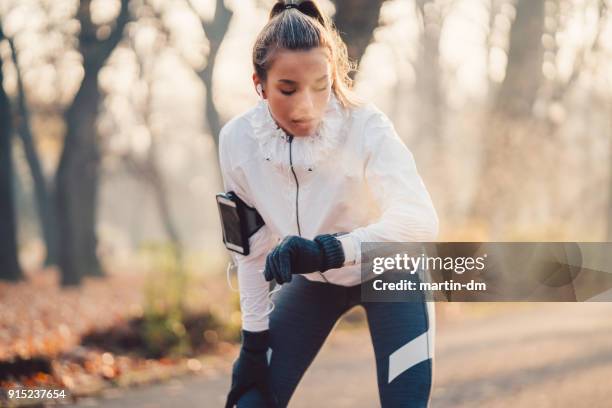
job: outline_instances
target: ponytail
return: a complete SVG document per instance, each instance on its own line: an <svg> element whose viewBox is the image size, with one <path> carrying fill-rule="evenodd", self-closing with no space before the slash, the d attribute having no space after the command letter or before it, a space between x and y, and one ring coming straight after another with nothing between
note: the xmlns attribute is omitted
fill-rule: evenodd
<svg viewBox="0 0 612 408"><path fill-rule="evenodd" d="M286 10L292 9L296 9L302 13L316 20L325 27L329 27L329 20L324 13L321 12L317 4L313 1L309 0L308 1L303 1L294 2L290 1L278 1L273 7L270 13L269 19L271 19L278 15Z"/></svg>

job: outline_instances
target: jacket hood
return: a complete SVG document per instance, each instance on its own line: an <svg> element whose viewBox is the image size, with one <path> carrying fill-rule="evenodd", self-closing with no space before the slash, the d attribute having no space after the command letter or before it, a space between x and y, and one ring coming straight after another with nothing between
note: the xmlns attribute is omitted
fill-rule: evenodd
<svg viewBox="0 0 612 408"><path fill-rule="evenodd" d="M346 136L346 128L345 123L348 118L348 112L332 93L325 112L317 131L313 135L304 137L295 137L292 141L293 149L291 153L293 166L309 171L314 171L318 165L328 157L342 142ZM258 153L280 170L286 170L290 169L288 136L283 129L279 127L270 112L268 100L261 100L254 109L254 111L250 117L250 123L253 130L253 134L258 143L259 149Z"/></svg>

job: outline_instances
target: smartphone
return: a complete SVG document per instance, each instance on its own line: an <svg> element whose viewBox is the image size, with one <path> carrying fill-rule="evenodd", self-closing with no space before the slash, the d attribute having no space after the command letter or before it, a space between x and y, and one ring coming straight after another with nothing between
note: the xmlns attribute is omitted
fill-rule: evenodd
<svg viewBox="0 0 612 408"><path fill-rule="evenodd" d="M216 195L216 199L221 219L223 235L223 242L228 249L243 255L249 255L248 232L245 225L241 221L239 202L231 193L225 194L221 193Z"/></svg>

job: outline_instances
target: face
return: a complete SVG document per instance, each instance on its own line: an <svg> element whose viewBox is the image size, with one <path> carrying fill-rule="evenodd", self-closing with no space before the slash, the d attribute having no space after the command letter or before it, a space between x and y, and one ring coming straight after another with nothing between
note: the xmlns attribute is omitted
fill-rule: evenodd
<svg viewBox="0 0 612 408"><path fill-rule="evenodd" d="M299 137L313 135L321 121L326 109L331 93L332 76L331 69L326 49L320 47L306 51L279 50L274 57L273 63L267 73L267 80L263 83L264 95L268 102L272 115L278 124L289 134ZM262 83L255 73L253 78L255 85Z"/></svg>

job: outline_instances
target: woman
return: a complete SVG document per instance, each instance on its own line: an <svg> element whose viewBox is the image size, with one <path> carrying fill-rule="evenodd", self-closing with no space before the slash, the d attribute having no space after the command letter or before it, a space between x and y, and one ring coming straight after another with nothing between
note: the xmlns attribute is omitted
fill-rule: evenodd
<svg viewBox="0 0 612 408"><path fill-rule="evenodd" d="M258 36L253 50L254 86L262 99L256 107L230 121L220 134L220 162L226 191L232 191L249 206L256 208L266 224L249 238L250 252L247 256L234 254L238 272L242 318L242 349L234 366L227 406L250 407L286 406L301 378L341 315L354 306L362 305L365 309L375 353L380 401L383 407L419 407L428 405L432 380L433 316L426 303L404 302L361 302L360 246L361 242L422 242L435 240L438 230L438 219L429 195L416 169L412 155L399 138L389 120L374 106L357 101L350 91L349 62L345 45L329 21L314 1L278 1L271 11L269 21ZM269 283L272 279L283 286L272 298L274 309L270 314Z"/></svg>

